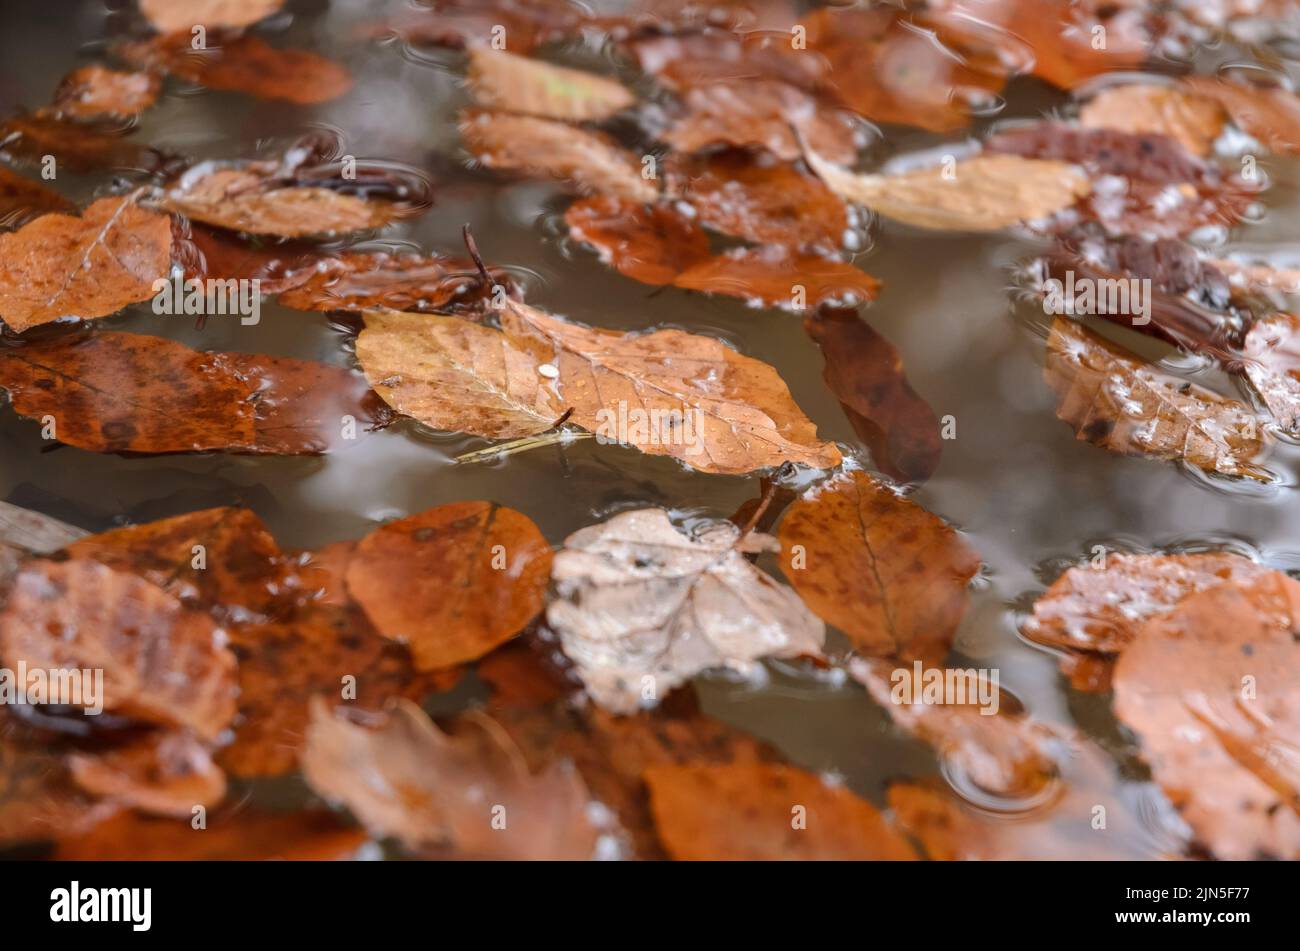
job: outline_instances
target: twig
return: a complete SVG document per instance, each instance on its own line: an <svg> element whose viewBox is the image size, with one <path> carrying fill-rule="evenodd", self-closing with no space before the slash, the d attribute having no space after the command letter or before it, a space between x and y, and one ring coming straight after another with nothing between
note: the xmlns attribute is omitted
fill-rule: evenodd
<svg viewBox="0 0 1300 951"><path fill-rule="evenodd" d="M458 464L470 464L503 457L553 444L564 444L583 439L592 438L594 434L586 431L574 430L555 430L538 435L521 438L458 456L454 461Z"/></svg>
<svg viewBox="0 0 1300 951"><path fill-rule="evenodd" d="M495 284L480 254L469 223L464 223L462 230L463 240L469 254L476 265L485 284L490 288Z"/></svg>

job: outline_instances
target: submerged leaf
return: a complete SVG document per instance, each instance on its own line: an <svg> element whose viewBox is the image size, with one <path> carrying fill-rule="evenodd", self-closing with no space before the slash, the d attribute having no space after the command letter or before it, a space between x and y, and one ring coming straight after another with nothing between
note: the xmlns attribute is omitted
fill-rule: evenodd
<svg viewBox="0 0 1300 951"><path fill-rule="evenodd" d="M752 673L759 658L821 654L823 627L791 591L754 566L744 553L775 549L775 539L758 534L743 535L731 522L718 522L692 537L679 532L661 508L630 511L572 534L555 558L553 575L558 597L547 609L547 622L559 633L561 643L595 701L613 712L631 713L644 701L647 679L657 699L703 670L721 666Z"/></svg>

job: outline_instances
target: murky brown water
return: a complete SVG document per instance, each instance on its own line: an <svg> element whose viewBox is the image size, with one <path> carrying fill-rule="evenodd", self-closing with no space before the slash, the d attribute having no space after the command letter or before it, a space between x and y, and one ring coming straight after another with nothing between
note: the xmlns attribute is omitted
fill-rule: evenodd
<svg viewBox="0 0 1300 951"><path fill-rule="evenodd" d="M959 652L975 666L1000 668L1002 683L1041 719L1078 726L1123 757L1122 738L1104 699L1069 692L1049 655L1018 637L1017 612L1069 562L1087 557L1095 545L1138 550L1229 546L1276 567L1300 570L1300 509L1294 499L1298 449L1283 442L1266 462L1279 480L1269 487L1214 479L1154 461L1119 457L1073 438L1041 377L1044 315L1012 305L1010 265L1033 254L1037 244L1020 236L948 236L885 223L857 263L886 284L868 313L871 324L898 347L914 388L957 425L937 473L913 497L963 530L986 564L956 642ZM860 448L835 399L821 382L821 356L794 316L670 289L656 292L602 267L588 251L570 246L556 222L567 201L557 188L532 182L508 186L465 168L451 116L464 101L455 54L345 43L350 24L379 5L360 2L298 3L283 40L312 46L349 64L358 87L342 101L311 110L171 86L168 94L142 121L138 139L198 157L244 157L320 126L338 131L348 154L409 164L435 179L437 202L430 214L389 228L384 242L456 253L462 224L470 222L488 262L516 268L536 306L604 327L638 329L668 324L725 339L745 353L774 364L824 436ZM214 455L128 459L64 448L49 452L36 424L0 410L0 497L92 529L158 518L216 504L246 504L263 517L284 547L310 547L363 534L380 521L455 500L490 498L530 515L553 543L623 506L650 504L713 517L726 516L758 491L758 479L695 474L670 461L588 441L521 454L499 463L457 467L452 458L485 442L403 423L329 457L277 459ZM934 774L937 765L926 747L900 738L859 687L776 666L763 688L707 678L701 685L707 711L774 741L799 765L841 773L856 790L879 802L887 779ZM101 46L113 24L98 3L5 0L0 13L0 112L45 102L61 76ZM278 354L349 364L348 339L321 315L286 310L267 301L257 328L217 319L198 332L190 319L155 316L145 304L99 323L104 328L163 334L205 348ZM1299 166L1269 157L1261 161L1273 181L1261 223L1240 229L1241 247L1286 249L1295 239ZM1006 116L1032 116L1067 103L1066 97L1031 79L1010 86ZM938 136L891 128L867 161L939 143ZM95 182L61 178L59 189L79 202L94 195ZM1249 51L1228 47L1209 53L1204 65L1251 61ZM1145 798L1139 772L1128 770L1129 797Z"/></svg>

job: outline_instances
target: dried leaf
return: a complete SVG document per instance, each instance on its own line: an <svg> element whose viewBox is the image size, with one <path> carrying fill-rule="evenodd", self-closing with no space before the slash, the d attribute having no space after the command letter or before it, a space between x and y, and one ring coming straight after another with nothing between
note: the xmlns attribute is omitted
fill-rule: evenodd
<svg viewBox="0 0 1300 951"><path fill-rule="evenodd" d="M71 212L75 209L71 202L39 182L16 174L0 165L0 228L18 227L31 219L50 212Z"/></svg>
<svg viewBox="0 0 1300 951"><path fill-rule="evenodd" d="M73 782L88 793L146 813L189 820L194 816L194 806L213 807L225 797L226 777L213 762L207 748L184 731L161 731L122 747L95 754L76 753L69 756L68 765Z"/></svg>
<svg viewBox="0 0 1300 951"><path fill-rule="evenodd" d="M672 284L682 272L707 260L710 254L708 237L696 221L667 204L647 205L608 196L598 196L577 201L566 210L565 219L572 237L595 248L603 262L628 277L652 285Z"/></svg>
<svg viewBox="0 0 1300 951"><path fill-rule="evenodd" d="M443 734L415 704L397 703L374 729L348 722L317 699L314 703L302 771L314 791L332 801L346 805L376 836L396 838L416 854L448 849L467 858L575 860L593 856L597 834L587 817L589 796L582 782L567 764L555 765L536 775L530 774L509 739L487 717L478 722L478 733ZM503 828L494 821L503 808L509 820Z"/></svg>
<svg viewBox="0 0 1300 951"><path fill-rule="evenodd" d="M588 11L567 0L430 0L418 7L410 9L372 28L371 32L379 36L396 35L408 43L459 48L490 44L494 39L494 29L503 28L510 49L515 53L526 54L540 45L576 36L590 16Z"/></svg>
<svg viewBox="0 0 1300 951"><path fill-rule="evenodd" d="M38 554L48 554L76 541L87 534L84 530L49 516L0 501L0 543Z"/></svg>
<svg viewBox="0 0 1300 951"><path fill-rule="evenodd" d="M701 223L714 230L758 243L833 251L844 245L851 227L849 212L843 201L818 180L799 171L794 165L764 160L738 149L701 156L673 156L666 169L668 193L692 205Z"/></svg>
<svg viewBox="0 0 1300 951"><path fill-rule="evenodd" d="M63 835L77 835L117 812L120 807L114 802L97 800L72 783L64 758L44 744L20 742L12 716L0 710L0 847L36 841L48 841Z"/></svg>
<svg viewBox="0 0 1300 951"><path fill-rule="evenodd" d="M119 127L108 128L64 121L52 115L38 113L34 115L21 114L0 123L0 149L35 164L42 163L48 154L55 157L57 168L80 172L98 171L104 169L155 172L164 164L164 155L124 139L125 130Z"/></svg>
<svg viewBox="0 0 1300 951"><path fill-rule="evenodd" d="M1079 123L1086 128L1110 129L1131 134L1153 134L1169 136L1196 155L1208 155L1214 142L1222 131L1226 117L1222 108L1214 101L1184 92L1177 87L1140 84L1107 87L1084 105L1079 114Z"/></svg>
<svg viewBox="0 0 1300 951"><path fill-rule="evenodd" d="M937 664L946 656L967 604L967 585L979 567L979 559L956 532L934 516L859 470L833 479L791 505L780 526L781 570L810 608L824 620L840 629L865 653Z"/></svg>
<svg viewBox="0 0 1300 951"><path fill-rule="evenodd" d="M90 65L73 71L62 80L55 94L51 110L57 117L77 120L114 119L127 119L142 113L156 102L162 86L157 77L146 73L114 70L98 65Z"/></svg>
<svg viewBox="0 0 1300 951"><path fill-rule="evenodd" d="M1234 123L1274 152L1282 154L1300 154L1300 99L1293 92L1281 87L1262 87L1201 76L1187 76L1181 82L1196 95L1218 103L1228 114Z"/></svg>
<svg viewBox="0 0 1300 951"><path fill-rule="evenodd" d="M471 261L434 254L399 254L345 251L322 259L288 289L280 292L278 302L287 307L304 310L359 312L374 309L429 313L477 312L486 308L494 296L494 287L484 283ZM488 269L493 282L518 300L522 295L508 273L500 269Z"/></svg>
<svg viewBox="0 0 1300 951"><path fill-rule="evenodd" d="M207 31L207 45L202 49L193 49L189 27L173 33L123 44L116 48L117 55L137 68L160 72L215 90L243 93L261 99L282 100L298 105L315 105L338 99L351 89L352 78L343 66L309 51L272 47L256 36Z"/></svg>
<svg viewBox="0 0 1300 951"><path fill-rule="evenodd" d="M49 213L12 234L0 234L0 317L17 332L64 317L95 318L113 314L129 304L151 298L155 281L166 276L170 265L171 232L168 217L140 208L132 197L99 199L79 217Z"/></svg>
<svg viewBox="0 0 1300 951"><path fill-rule="evenodd" d="M679 532L662 509L642 509L626 512L570 535L555 558L553 573L557 596L548 607L547 618L595 702L617 713L631 713L646 699L645 683L653 684L652 698L660 698L701 671L725 666L748 674L761 658L820 654L824 629L791 591L754 566L744 554L775 549L775 539L754 532L744 537L732 522L718 522L690 537Z"/></svg>
<svg viewBox="0 0 1300 951"><path fill-rule="evenodd" d="M360 540L352 554L346 572L347 589L382 635L407 644L419 670L435 670L474 660L519 632L542 609L551 563L551 549L532 521L518 512L487 502L457 502L389 523Z"/></svg>
<svg viewBox="0 0 1300 951"><path fill-rule="evenodd" d="M921 228L947 230L994 231L1021 223L1045 219L1073 204L1091 188L1086 175L1072 166L1059 161L1026 159L1010 155L980 155L955 163L951 168L937 167L919 169L894 175L859 175L837 168L811 152L806 155L811 167L833 191L854 203L864 205L886 217Z"/></svg>
<svg viewBox="0 0 1300 951"><path fill-rule="evenodd" d="M734 249L697 264L678 275L673 284L685 289L737 297L754 306L774 306L797 311L833 302L858 303L874 299L880 286L880 281L845 262L796 251L780 246L770 245L765 247Z"/></svg>
<svg viewBox="0 0 1300 951"><path fill-rule="evenodd" d="M634 104L637 99L619 82L591 73L563 67L479 45L470 47L467 78L475 101L485 108L567 121L601 121Z"/></svg>
<svg viewBox="0 0 1300 951"><path fill-rule="evenodd" d="M439 429L468 431L480 435L526 435L546 431L570 407L571 423L615 441L624 439L646 453L670 455L703 472L742 472L790 461L825 469L840 462L838 449L817 439L815 429L794 403L784 383L770 366L736 353L717 340L672 330L627 334L575 325L520 303L507 302L500 332L447 317L370 313L357 345L358 359L378 393L399 411L417 413L420 420ZM677 421L651 425L653 419Z"/></svg>
<svg viewBox="0 0 1300 951"><path fill-rule="evenodd" d="M1187 596L1168 612L1147 622L1121 656L1115 674L1115 714L1140 736L1143 754L1155 777L1196 834L1194 839L1218 859L1300 858L1300 706L1294 688L1300 663L1296 632L1300 625L1300 585L1280 572L1261 573L1251 578L1229 582Z"/></svg>
<svg viewBox="0 0 1300 951"><path fill-rule="evenodd" d="M917 857L911 846L876 809L841 786L832 785L816 775L787 766L773 765L654 766L645 773L657 830L672 858L680 860L912 860ZM796 827L791 819L798 809L806 824Z"/></svg>
<svg viewBox="0 0 1300 951"><path fill-rule="evenodd" d="M527 176L556 179L569 184L581 192L608 195L636 202L653 202L659 197L655 181L643 177L640 159L603 134L544 119L475 110L465 113L460 124L460 131L467 149L487 168L520 173Z"/></svg>
<svg viewBox="0 0 1300 951"><path fill-rule="evenodd" d="M15 412L36 419L53 417L55 437L62 443L97 452L173 453L212 450L269 454L316 454L351 443L367 429L388 425L387 413L362 380L351 371L314 362L247 354L198 352L166 338L107 331L78 339L63 337L0 350L0 386L8 390ZM347 415L354 420L351 440L345 425Z"/></svg>
<svg viewBox="0 0 1300 951"><path fill-rule="evenodd" d="M853 311L821 309L805 320L805 329L818 344L825 360L824 381L841 404L855 431L867 445L877 468L899 482L922 482L930 478L939 464L942 444L938 418L931 406L913 390L905 375L898 351Z"/></svg>
<svg viewBox="0 0 1300 951"><path fill-rule="evenodd" d="M327 267L329 258L324 258L316 245L304 242L267 240L258 238L246 239L227 231L173 217L172 258L183 267L185 280L258 280L261 292L268 294L282 293L316 279L317 269Z"/></svg>
<svg viewBox="0 0 1300 951"><path fill-rule="evenodd" d="M1300 321L1293 315L1280 313L1257 321L1248 332L1243 345L1244 373L1280 427L1290 435L1300 435Z"/></svg>
<svg viewBox="0 0 1300 951"><path fill-rule="evenodd" d="M1057 415L1074 429L1077 437L1118 453L1182 461L1208 471L1268 481L1269 474L1253 463L1265 447L1265 436L1248 406L1161 371L1068 318L1056 318L1048 338L1045 378L1058 397Z"/></svg>
<svg viewBox="0 0 1300 951"><path fill-rule="evenodd" d="M88 560L62 562L30 561L15 577L0 619L0 653L10 665L25 662L30 669L82 668L103 670L103 709L147 722L186 727L210 741L227 727L235 713L235 658L222 646L220 632L208 617L185 609L176 598L143 580Z"/></svg>
<svg viewBox="0 0 1300 951"><path fill-rule="evenodd" d="M189 31L194 25L201 25L210 30L225 27L237 28L251 25L277 12L284 5L284 0L139 0L140 10L154 28L163 33L182 30Z"/></svg>
<svg viewBox="0 0 1300 951"><path fill-rule="evenodd" d="M343 825L331 812L319 808L285 813L243 809L237 812L210 810L205 828L195 830L188 821L156 819L125 813L100 823L81 835L68 828L62 829L54 858L63 861L253 861L276 860L315 861L348 859L368 838L362 830Z"/></svg>
<svg viewBox="0 0 1300 951"><path fill-rule="evenodd" d="M1210 259L1207 263L1223 273L1234 285L1241 286L1250 291L1276 291L1287 294L1300 294L1300 269L1292 268L1279 268L1268 265L1249 265L1226 259Z"/></svg>
<svg viewBox="0 0 1300 951"><path fill-rule="evenodd" d="M293 238L317 235L341 234L382 227L408 211L401 204L378 198L363 198L326 187L294 185L282 187L274 179L275 163L258 162L239 167L225 168L209 163L194 167L168 189L162 200L163 207L188 218L231 230Z"/></svg>

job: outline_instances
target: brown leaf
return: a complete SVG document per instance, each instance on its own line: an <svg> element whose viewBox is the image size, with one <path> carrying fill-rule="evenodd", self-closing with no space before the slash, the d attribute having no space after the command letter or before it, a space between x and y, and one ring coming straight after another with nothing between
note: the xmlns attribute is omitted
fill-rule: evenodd
<svg viewBox="0 0 1300 951"><path fill-rule="evenodd" d="M719 341L674 330L632 334L581 327L517 302L506 302L500 332L448 317L371 312L357 343L357 356L377 392L399 411L411 413L430 426L488 436L537 434L551 428L566 408L572 408L571 423L615 441L625 438L643 452L669 455L704 472L742 472L790 461L827 469L841 461L837 448L816 438L814 425L803 416L773 368L735 352ZM672 432L649 431L652 410L671 421ZM646 425L636 425L631 410L647 414ZM619 418L634 421L617 433Z"/></svg>
<svg viewBox="0 0 1300 951"><path fill-rule="evenodd" d="M681 91L722 82L749 82L759 79L777 80L807 91L813 91L825 79L828 69L824 59L793 48L790 31L779 32L759 31L736 33L724 30L705 30L663 35L655 33L633 36L623 46L642 69L670 88Z"/></svg>
<svg viewBox="0 0 1300 951"><path fill-rule="evenodd" d="M813 612L848 635L858 649L873 656L890 656L936 664L945 658L967 604L967 585L979 568L979 558L954 531L934 516L859 470L840 476L793 503L778 530L782 546L780 568Z"/></svg>
<svg viewBox="0 0 1300 951"><path fill-rule="evenodd" d="M0 619L0 654L9 664L26 663L29 668L103 669L103 709L148 722L187 727L210 741L224 730L235 714L235 659L221 644L220 630L205 616L185 609L177 599L143 580L87 560L62 562L30 561L15 577Z"/></svg>
<svg viewBox="0 0 1300 951"><path fill-rule="evenodd" d="M5 262L0 272L0 317L17 332L64 317L95 318L113 314L126 306L153 296L155 282L167 275L170 263L171 232L168 217L140 208L132 197L99 199L79 217L61 214L44 215L13 234L0 234L0 259Z"/></svg>
<svg viewBox="0 0 1300 951"><path fill-rule="evenodd" d="M156 102L161 89L159 78L147 73L113 70L96 64L80 68L67 75L56 90L51 110L57 117L77 120L114 119L127 119L142 113Z"/></svg>
<svg viewBox="0 0 1300 951"><path fill-rule="evenodd" d="M1172 610L1147 622L1120 658L1115 675L1115 714L1137 733L1154 776L1194 831L1196 841L1215 857L1227 860L1300 857L1300 705L1294 688L1300 668L1296 632L1300 627L1300 584L1279 572L1262 572L1253 577L1227 582L1183 598Z"/></svg>
<svg viewBox="0 0 1300 951"><path fill-rule="evenodd" d="M261 292L277 295L317 279L318 268L325 268L331 259L323 256L316 245L305 242L268 240L260 238L247 239L227 231L173 216L172 258L183 267L185 280L258 280Z"/></svg>
<svg viewBox="0 0 1300 951"><path fill-rule="evenodd" d="M1044 377L1057 395L1057 415L1074 429L1077 437L1118 453L1182 461L1210 472L1268 480L1268 472L1253 463L1265 447L1265 435L1250 407L1160 371L1069 318L1055 319L1048 340Z"/></svg>
<svg viewBox="0 0 1300 951"><path fill-rule="evenodd" d="M182 30L189 31L194 25L201 25L210 30L227 27L235 28L251 25L277 12L284 5L284 0L138 0L141 12L155 29L163 33Z"/></svg>
<svg viewBox="0 0 1300 951"><path fill-rule="evenodd" d="M167 338L107 331L81 338L61 337L0 350L0 386L8 390L15 411L32 418L54 417L54 436L62 443L97 452L175 453L214 450L266 454L319 454L350 442L344 416L355 419L354 439L389 422L387 413L360 377L348 370L307 361L248 354L198 352Z"/></svg>
<svg viewBox="0 0 1300 951"><path fill-rule="evenodd" d="M915 860L915 851L876 809L844 788L830 784L813 774L784 765L656 766L645 771L657 831L671 857L678 860ZM796 825L796 818L802 818L806 825Z"/></svg>
<svg viewBox="0 0 1300 951"><path fill-rule="evenodd" d="M195 830L189 822L150 818L125 812L79 835L72 829L61 829L55 859L65 861L258 861L269 860L316 861L347 859L367 841L363 830L346 826L328 810L313 809L291 812L242 810L237 812L209 811L206 828Z"/></svg>
<svg viewBox="0 0 1300 951"><path fill-rule="evenodd" d="M491 43L497 26L504 28L510 50L524 55L541 45L575 36L591 14L568 0L430 0L371 28L369 32L379 36L396 35L408 43L462 48Z"/></svg>
<svg viewBox="0 0 1300 951"><path fill-rule="evenodd" d="M531 520L516 511L486 502L460 502L441 506L382 526L358 542L346 571L347 589L383 636L408 644L417 667L427 671L473 661L516 634L542 610L552 559L550 547Z"/></svg>
<svg viewBox="0 0 1300 951"><path fill-rule="evenodd" d="M161 72L215 90L244 93L261 99L281 100L300 105L316 105L339 98L351 90L352 78L343 66L309 51L273 47L251 34L238 35L209 30L205 49L193 49L189 27L173 33L119 45L115 50L118 56L137 68Z"/></svg>
<svg viewBox="0 0 1300 951"><path fill-rule="evenodd" d="M359 312L374 309L429 313L480 312L490 303L494 295L493 286L484 284L473 262L436 254L399 254L345 251L321 259L290 288L279 293L279 302L286 307L304 310ZM488 269L493 282L518 300L522 295L509 274L502 269Z"/></svg>
<svg viewBox="0 0 1300 951"><path fill-rule="evenodd" d="M830 390L837 396L856 433L867 445L879 470L901 482L922 482L929 479L939 464L942 444L938 418L931 406L913 390L905 375L898 351L853 311L822 309L805 319L805 328L821 349L825 362L823 377Z"/></svg>
<svg viewBox="0 0 1300 951"><path fill-rule="evenodd" d="M653 202L659 197L655 182L642 177L642 164L637 157L603 134L540 118L472 110L462 116L460 130L465 146L482 165L490 169L513 172L532 177L557 179L570 185L580 192L608 195L636 202Z"/></svg>
<svg viewBox="0 0 1300 951"><path fill-rule="evenodd" d="M1110 129L1131 134L1152 134L1169 136L1196 155L1206 156L1222 131L1226 117L1222 108L1212 100L1185 92L1175 86L1131 84L1107 87L1085 104L1078 115L1082 127Z"/></svg>
<svg viewBox="0 0 1300 951"><path fill-rule="evenodd" d="M1247 334L1242 348L1244 373L1282 430L1292 435L1300 435L1300 319L1290 314L1279 313L1257 321Z"/></svg>
<svg viewBox="0 0 1300 951"><path fill-rule="evenodd" d="M823 626L790 590L753 565L744 555L776 549L775 538L752 532L746 535L728 520L701 526L693 536L677 530L663 509L636 509L571 534L555 558L552 576L557 591L547 610L547 620L596 704L623 715L652 704L703 670L723 667L751 675L763 657L820 656L824 637Z"/></svg>
<svg viewBox="0 0 1300 951"><path fill-rule="evenodd" d="M1237 126L1262 143L1271 151L1282 154L1300 154L1300 99L1292 92L1280 86L1266 87L1245 84L1204 76L1187 76L1181 82L1196 95L1218 103Z"/></svg>
<svg viewBox="0 0 1300 951"><path fill-rule="evenodd" d="M51 840L64 835L77 835L117 812L120 807L115 803L96 799L73 784L63 755L51 750L47 744L22 742L12 716L0 708L0 847L30 842Z"/></svg>
<svg viewBox="0 0 1300 951"><path fill-rule="evenodd" d="M863 205L890 219L926 229L977 231L995 231L1021 223L1045 219L1067 208L1092 188L1086 176L1075 167L1058 161L1019 158L1011 155L978 155L955 163L951 168L941 166L888 175L857 175L837 167L810 152L807 156L810 166L833 191L852 203Z"/></svg>
<svg viewBox="0 0 1300 951"><path fill-rule="evenodd" d="M761 147L782 161L793 162L801 157L801 149L791 126L797 126L815 151L838 163L851 165L857 158L857 125L849 114L825 107L808 93L778 80L759 80L719 82L689 88L683 96L685 112L660 137L677 152L698 152L714 146Z"/></svg>
<svg viewBox="0 0 1300 951"><path fill-rule="evenodd" d="M564 763L531 775L509 738L486 716L474 722L477 729L447 736L416 705L399 701L372 729L345 720L319 700L314 701L303 765L304 778L320 796L345 805L377 836L396 838L417 855L447 849L467 858L576 860L593 856L597 834L587 817L589 794L574 770ZM503 809L506 824L498 825Z"/></svg>
<svg viewBox="0 0 1300 951"><path fill-rule="evenodd" d="M739 298L754 306L774 306L797 311L833 302L857 303L873 300L881 286L878 280L847 263L774 245L761 247L734 249L697 264L680 274L674 282L677 287L713 294L723 294Z"/></svg>
<svg viewBox="0 0 1300 951"><path fill-rule="evenodd" d="M156 172L163 163L163 156L156 151L123 139L126 130L119 127L108 128L64 121L52 115L38 113L34 115L17 115L0 124L0 148L32 163L41 163L47 154L55 157L56 167L81 172L115 169Z"/></svg>
<svg viewBox="0 0 1300 951"><path fill-rule="evenodd" d="M0 165L0 228L18 227L31 219L50 212L71 212L75 209L71 202L39 182L16 174Z"/></svg>
<svg viewBox="0 0 1300 951"><path fill-rule="evenodd" d="M693 206L701 223L714 230L758 243L834 251L844 244L851 226L848 209L842 200L816 178L803 174L793 165L761 159L738 149L701 156L674 155L666 164L667 192Z"/></svg>
<svg viewBox="0 0 1300 951"><path fill-rule="evenodd" d="M474 45L469 48L467 80L476 103L485 108L566 121L598 121L606 119L637 102L631 92L618 82L589 72L562 67L481 45Z"/></svg>
<svg viewBox="0 0 1300 951"><path fill-rule="evenodd" d="M146 813L189 820L196 806L213 807L224 798L226 790L225 776L213 762L207 748L185 731L160 731L122 747L94 754L74 753L68 757L69 772L74 782L88 793Z"/></svg>
<svg viewBox="0 0 1300 951"><path fill-rule="evenodd" d="M164 208L192 219L236 231L293 238L317 235L334 235L379 228L410 212L403 205L380 198L363 198L326 187L297 185L281 186L274 179L275 163L258 162L239 167L222 167L209 163L194 167L167 190L161 202Z"/></svg>
<svg viewBox="0 0 1300 951"><path fill-rule="evenodd" d="M565 219L572 237L595 248L603 262L628 277L652 285L672 284L680 273L707 260L710 253L708 237L698 223L669 205L648 205L603 195L577 201L566 210Z"/></svg>

